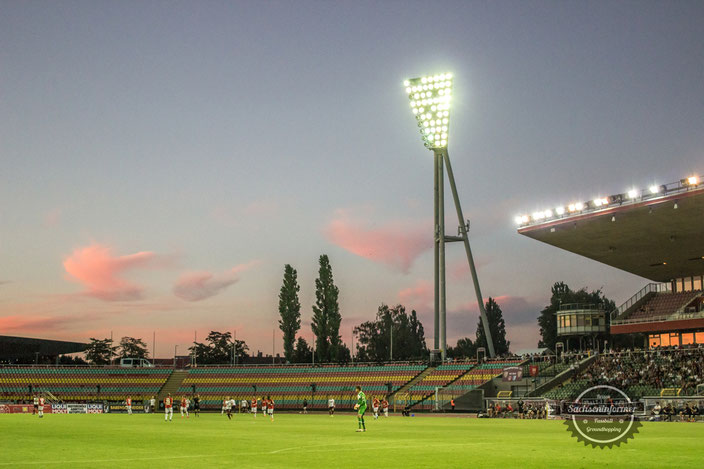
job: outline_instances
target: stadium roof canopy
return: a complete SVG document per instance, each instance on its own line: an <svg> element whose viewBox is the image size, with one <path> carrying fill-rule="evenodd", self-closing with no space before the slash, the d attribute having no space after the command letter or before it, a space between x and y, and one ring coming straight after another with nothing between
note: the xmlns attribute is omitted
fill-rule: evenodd
<svg viewBox="0 0 704 469"><path fill-rule="evenodd" d="M639 197L632 200L615 196L605 205L555 218L545 219L519 228L517 233L654 281L663 282L704 273L704 185L700 184L645 197Z"/></svg>
<svg viewBox="0 0 704 469"><path fill-rule="evenodd" d="M82 343L53 340L30 338L7 336L0 336L0 359L14 359L31 358L33 361L36 353L42 356L55 356L72 353L81 352L87 349L88 344Z"/></svg>

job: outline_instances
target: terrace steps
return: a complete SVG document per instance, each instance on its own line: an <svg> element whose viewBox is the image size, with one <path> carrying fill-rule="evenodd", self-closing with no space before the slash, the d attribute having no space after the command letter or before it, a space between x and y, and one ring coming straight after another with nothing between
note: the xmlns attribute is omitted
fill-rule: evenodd
<svg viewBox="0 0 704 469"><path fill-rule="evenodd" d="M397 395L402 395L408 392L411 387L424 379L428 375L434 371L437 368L433 366L429 366L419 374L413 379L400 388L395 392L388 397L394 397Z"/></svg>
<svg viewBox="0 0 704 469"><path fill-rule="evenodd" d="M170 392L172 396L176 396L179 388L186 377L188 375L188 371L184 370L174 370L169 377L162 387L157 396L157 400L160 401Z"/></svg>

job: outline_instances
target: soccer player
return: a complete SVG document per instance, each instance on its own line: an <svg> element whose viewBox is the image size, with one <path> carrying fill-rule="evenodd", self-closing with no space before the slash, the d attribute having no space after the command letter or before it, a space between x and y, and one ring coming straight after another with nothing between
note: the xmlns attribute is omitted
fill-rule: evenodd
<svg viewBox="0 0 704 469"><path fill-rule="evenodd" d="M38 400L38 413L40 418L43 418L43 413L45 402L45 401L44 397L39 397Z"/></svg>
<svg viewBox="0 0 704 469"><path fill-rule="evenodd" d="M373 417L376 421L378 419L379 411L379 406L380 402L378 398L374 396L372 403L373 413Z"/></svg>
<svg viewBox="0 0 704 469"><path fill-rule="evenodd" d="M199 394L196 394L193 399L194 407L194 412L197 417L199 417L200 413L200 398Z"/></svg>
<svg viewBox="0 0 704 469"><path fill-rule="evenodd" d="M183 418L185 412L185 417L189 419L189 415L188 408L189 402L187 398L184 396L182 396L180 404L180 409L181 417Z"/></svg>
<svg viewBox="0 0 704 469"><path fill-rule="evenodd" d="M172 398L170 393L168 393L164 400L165 417L165 421L172 421L173 415L173 398Z"/></svg>
<svg viewBox="0 0 704 469"><path fill-rule="evenodd" d="M304 398L303 403L303 414L307 414L307 410L308 404L307 399Z"/></svg>
<svg viewBox="0 0 704 469"><path fill-rule="evenodd" d="M389 403L387 399L385 397L381 402L384 415L385 418L388 418Z"/></svg>
<svg viewBox="0 0 704 469"><path fill-rule="evenodd" d="M32 414L34 415L37 414L38 410L39 402L39 396L36 394L34 394L33 401L33 410Z"/></svg>
<svg viewBox="0 0 704 469"><path fill-rule="evenodd" d="M271 421L275 420L274 419L274 400L269 396L267 396L267 411Z"/></svg>
<svg viewBox="0 0 704 469"><path fill-rule="evenodd" d="M257 400L255 396L251 401L251 411L253 414L254 418L256 418L257 412Z"/></svg>
<svg viewBox="0 0 704 469"><path fill-rule="evenodd" d="M230 398L231 397L227 397L224 402L225 410L227 416L230 421L232 417L232 408L235 404L236 406L235 400Z"/></svg>
<svg viewBox="0 0 704 469"><path fill-rule="evenodd" d="M335 402L334 398L329 398L328 402L329 414L332 418L334 416L335 406Z"/></svg>
<svg viewBox="0 0 704 469"><path fill-rule="evenodd" d="M156 412L156 401L155 396L152 396L150 400L149 411L149 412L154 413Z"/></svg>
<svg viewBox="0 0 704 469"><path fill-rule="evenodd" d="M225 413L227 402L229 399L230 398L226 398L222 400L221 415L223 415Z"/></svg>
<svg viewBox="0 0 704 469"><path fill-rule="evenodd" d="M132 415L132 401L131 397L128 396L125 401L126 407L126 408L128 415Z"/></svg>
<svg viewBox="0 0 704 469"><path fill-rule="evenodd" d="M367 406L367 402L366 397L362 390L361 386L356 386L357 396L358 401L354 408L358 413L358 427L357 432L366 432L366 429L364 419L364 414L366 410Z"/></svg>

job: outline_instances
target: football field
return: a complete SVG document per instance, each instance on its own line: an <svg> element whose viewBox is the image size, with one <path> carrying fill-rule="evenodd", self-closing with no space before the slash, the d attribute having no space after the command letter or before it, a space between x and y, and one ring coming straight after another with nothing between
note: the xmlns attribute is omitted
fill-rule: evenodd
<svg viewBox="0 0 704 469"><path fill-rule="evenodd" d="M233 467L256 468L414 468L418 467L437 468L526 468L565 467L572 468L630 467L645 468L681 467L701 467L704 444L704 425L700 423L645 423L633 440L612 449L586 447L567 432L562 421L512 420L425 416L407 417L394 416L376 421L367 416L367 433L357 433L356 415L340 413L333 418L317 414L280 414L272 422L260 415L255 419L250 415L235 415L231 421L219 414L204 414L187 420L175 415L173 422L165 422L162 414L141 415L111 414L84 415L46 414L43 419L25 414L0 415L0 467L80 468L84 467L191 468Z"/></svg>

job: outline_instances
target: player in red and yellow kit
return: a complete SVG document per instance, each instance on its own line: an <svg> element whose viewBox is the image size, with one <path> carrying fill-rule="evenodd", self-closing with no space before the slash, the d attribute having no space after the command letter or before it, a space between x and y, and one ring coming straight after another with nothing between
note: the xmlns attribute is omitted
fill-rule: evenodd
<svg viewBox="0 0 704 469"><path fill-rule="evenodd" d="M164 398L165 420L166 421L172 421L173 415L173 398L172 398L170 393Z"/></svg>
<svg viewBox="0 0 704 469"><path fill-rule="evenodd" d="M187 418L189 417L188 408L188 399L184 396L183 396L180 403L180 409L181 417L183 418L185 412L185 417Z"/></svg>
<svg viewBox="0 0 704 469"><path fill-rule="evenodd" d="M267 412L272 422L274 419L274 414L273 416L274 410L274 400L269 397L271 396L267 396Z"/></svg>
<svg viewBox="0 0 704 469"><path fill-rule="evenodd" d="M253 413L254 417L255 418L256 418L257 412L257 399L255 398L254 397L251 401L251 412Z"/></svg>
<svg viewBox="0 0 704 469"><path fill-rule="evenodd" d="M374 397L372 402L373 416L374 419L378 419L379 411L379 406L380 402L378 398L376 397Z"/></svg>
<svg viewBox="0 0 704 469"><path fill-rule="evenodd" d="M388 417L389 404L387 399L385 397L381 402L383 412L385 417Z"/></svg>
<svg viewBox="0 0 704 469"><path fill-rule="evenodd" d="M39 397L38 402L38 413L40 418L43 418L43 414L45 403L45 398L43 397Z"/></svg>

